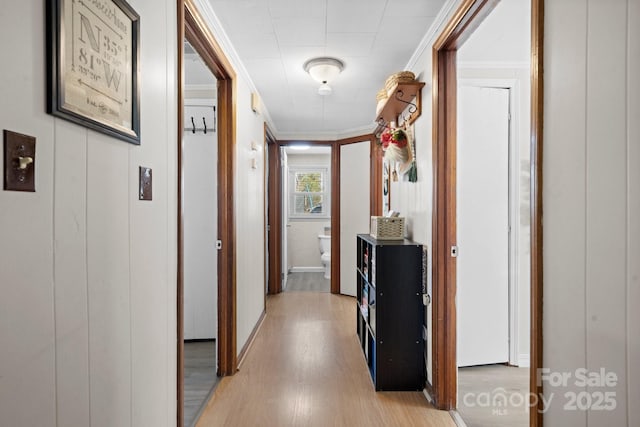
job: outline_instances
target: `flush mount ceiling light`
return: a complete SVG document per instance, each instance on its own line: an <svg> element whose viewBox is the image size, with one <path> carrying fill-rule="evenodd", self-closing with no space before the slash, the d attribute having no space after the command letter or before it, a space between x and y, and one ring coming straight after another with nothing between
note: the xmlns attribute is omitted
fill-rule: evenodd
<svg viewBox="0 0 640 427"><path fill-rule="evenodd" d="M344 68L344 63L336 58L326 57L321 57L308 60L303 66L305 71L315 80L321 84L318 90L319 95L327 95L331 94L332 90L328 83L338 76Z"/></svg>

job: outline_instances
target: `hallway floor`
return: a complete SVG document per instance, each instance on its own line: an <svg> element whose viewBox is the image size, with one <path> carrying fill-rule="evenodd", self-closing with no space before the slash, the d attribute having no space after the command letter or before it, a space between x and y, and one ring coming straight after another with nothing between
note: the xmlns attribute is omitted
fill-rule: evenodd
<svg viewBox="0 0 640 427"><path fill-rule="evenodd" d="M369 427L410 426L455 427L449 413L432 409L421 392L375 392L357 339L355 327L355 298L315 292L287 292L268 298L266 317L242 365L234 376L223 378L197 424L198 427L222 426L365 426Z"/></svg>
<svg viewBox="0 0 640 427"><path fill-rule="evenodd" d="M214 339L209 341L197 341L185 342L184 347L184 425L188 427L192 425L214 388L221 378L216 375L216 343Z"/></svg>
<svg viewBox="0 0 640 427"><path fill-rule="evenodd" d="M485 426L500 427L529 427L529 415L526 399L529 395L529 368L512 367L498 364L492 365L466 367L458 369L458 411L468 427L481 427ZM487 404L487 400L496 404L491 405Z"/></svg>
<svg viewBox="0 0 640 427"><path fill-rule="evenodd" d="M294 273L288 273L286 292L301 291L324 292L331 292L331 284L330 279L324 279L324 273L318 272L298 272Z"/></svg>

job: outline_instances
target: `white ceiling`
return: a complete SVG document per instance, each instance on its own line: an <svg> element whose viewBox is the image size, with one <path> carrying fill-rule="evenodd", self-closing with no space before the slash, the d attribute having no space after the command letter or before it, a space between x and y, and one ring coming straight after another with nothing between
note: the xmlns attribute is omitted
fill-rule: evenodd
<svg viewBox="0 0 640 427"><path fill-rule="evenodd" d="M530 62L530 0L503 0L498 3L495 8L480 25L458 51L457 59L460 66L472 64L479 65L489 64L516 67L527 66Z"/></svg>
<svg viewBox="0 0 640 427"><path fill-rule="evenodd" d="M446 0L207 0L258 91L271 119L274 133L281 139L302 137L319 139L371 130L374 126L376 94L390 74L403 70L440 11ZM317 94L318 85L303 69L304 61L317 56L334 56L345 63L345 69L331 85L334 93L324 97Z"/></svg>

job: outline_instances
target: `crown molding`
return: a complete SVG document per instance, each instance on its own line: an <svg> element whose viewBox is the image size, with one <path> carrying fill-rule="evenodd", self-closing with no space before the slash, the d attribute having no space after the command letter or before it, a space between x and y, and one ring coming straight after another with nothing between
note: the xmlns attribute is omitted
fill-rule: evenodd
<svg viewBox="0 0 640 427"><path fill-rule="evenodd" d="M369 125L342 131L331 131L309 132L281 132L274 135L277 140L303 140L326 141L333 141L345 139L373 133L376 127L376 124Z"/></svg>
<svg viewBox="0 0 640 427"><path fill-rule="evenodd" d="M446 23L449 17L453 12L453 11L459 4L462 0L447 0L440 10L433 22L417 47L406 65L405 70L410 70L415 71L419 60L421 59L426 49L431 48L442 28Z"/></svg>

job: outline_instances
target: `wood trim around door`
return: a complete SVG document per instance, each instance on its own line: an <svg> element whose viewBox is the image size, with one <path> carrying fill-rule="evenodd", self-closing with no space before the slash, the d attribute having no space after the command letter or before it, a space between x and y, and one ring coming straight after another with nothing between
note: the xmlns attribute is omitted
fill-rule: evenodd
<svg viewBox="0 0 640 427"><path fill-rule="evenodd" d="M383 158L384 154L381 145L377 144L375 136L371 135L370 154L370 186L371 190L370 199L370 216L381 216L383 209L383 178L382 173Z"/></svg>
<svg viewBox="0 0 640 427"><path fill-rule="evenodd" d="M540 370L543 366L543 212L543 120L544 82L543 78L544 22L544 0L532 0L531 17L531 133L530 137L531 145L530 185L531 215L531 296L530 307L531 315L530 368L530 393L534 393L538 398L536 407L530 407L530 427L542 427L543 422L542 383L538 384L538 378Z"/></svg>
<svg viewBox="0 0 640 427"><path fill-rule="evenodd" d="M331 166L332 176L331 199L332 203L331 208L331 282L331 294L339 294L341 289L340 276L340 201L340 181L341 155L340 144L333 142L331 152Z"/></svg>
<svg viewBox="0 0 640 427"><path fill-rule="evenodd" d="M177 238L178 242L177 295L177 398L178 402L177 417L177 426L183 426L184 386L184 254L184 234L182 198L183 172L182 136L184 125L184 90L183 86L184 78L183 43L186 38L218 80L218 239L222 241L222 249L218 251L218 375L232 375L237 371L236 332L236 274L234 194L235 130L236 125L235 72L201 16L192 0L177 0L178 51L178 133L177 137L178 187Z"/></svg>
<svg viewBox="0 0 640 427"><path fill-rule="evenodd" d="M449 410L457 407L456 299L456 259L450 255L451 246L456 245L456 156L457 96L456 56L457 50L497 4L498 0L465 0L456 11L433 46L432 68L433 76L433 195L433 266L432 270L433 290L433 382L430 386L436 407ZM542 83L543 0L531 0L532 14L531 81L531 248L531 375L530 392L538 395L543 391L536 383L538 369L542 367L542 144ZM542 426L542 416L537 410L530 410L530 426Z"/></svg>
<svg viewBox="0 0 640 427"><path fill-rule="evenodd" d="M275 141L268 141L267 147L268 157L268 187L267 191L268 201L268 261L269 265L268 282L268 294L275 295L281 291L281 251L282 235L281 226L282 204L280 172L281 167L280 150L279 144Z"/></svg>

